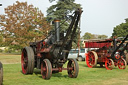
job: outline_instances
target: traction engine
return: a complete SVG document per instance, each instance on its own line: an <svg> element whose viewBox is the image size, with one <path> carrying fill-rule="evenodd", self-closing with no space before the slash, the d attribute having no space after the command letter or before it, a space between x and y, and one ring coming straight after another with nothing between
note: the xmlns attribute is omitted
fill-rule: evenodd
<svg viewBox="0 0 128 85"><path fill-rule="evenodd" d="M46 38L38 42L29 42L30 46L28 47L23 48L21 58L22 73L25 74L33 74L34 68L41 69L41 74L43 79L50 79L53 72L54 73L62 72L62 70L67 70L68 74L68 76L72 78L76 78L78 76L79 68L77 61L74 59L67 59L68 57L69 52L72 46L72 43L76 33L82 12L82 11L83 10L79 9L75 11L70 24L67 30L67 32L65 36L64 33L60 33L60 28L59 24L60 20L54 20L55 26L55 33L53 34L51 34ZM65 64L68 60L67 67L68 68L63 68L63 64Z"/></svg>
<svg viewBox="0 0 128 85"><path fill-rule="evenodd" d="M125 69L127 64L126 61L126 56L124 52L126 50L128 50L128 42L124 42L128 39L128 35L122 40L118 39L114 38L115 39L98 40L92 40L85 42L85 48L88 48L92 50L87 51L89 52L85 54L86 56L86 62L87 66L91 68L97 66L95 65L100 64L100 67L103 67L104 64L107 70L113 70L111 69L115 66L118 66L119 69Z"/></svg>

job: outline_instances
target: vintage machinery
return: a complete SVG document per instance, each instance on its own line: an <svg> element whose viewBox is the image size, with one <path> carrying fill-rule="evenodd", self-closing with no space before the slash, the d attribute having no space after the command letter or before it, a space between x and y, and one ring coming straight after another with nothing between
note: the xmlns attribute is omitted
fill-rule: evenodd
<svg viewBox="0 0 128 85"><path fill-rule="evenodd" d="M126 67L126 57L124 53L125 50L128 49L127 46L128 48L128 43L126 42L125 42L128 38L128 34L123 40L117 39L116 38L112 39L100 40L94 40L86 41L85 44L85 48L91 48L86 55L86 62L87 66L91 68L97 66L95 65L100 64L101 68L105 63L105 66L107 70L111 70L115 64L116 67L117 65L119 69L125 69Z"/></svg>
<svg viewBox="0 0 128 85"><path fill-rule="evenodd" d="M41 69L41 74L43 79L50 79L52 73L62 72L62 70L67 70L69 77L74 78L76 78L78 76L79 68L77 61L74 59L69 59L69 61L67 65L67 68L63 68L63 64L67 62L67 58L70 50L72 46L72 42L75 36L77 30L81 15L82 11L83 10L79 9L74 12L74 17L73 15L71 23L68 28L65 37L63 33L60 33L60 28L59 23L60 21L56 19L55 21L54 19L55 27L55 33L53 34L51 34L46 38L38 42L30 42L30 46L28 47L23 48L22 52L21 59L22 70L23 74L33 74L34 68Z"/></svg>
<svg viewBox="0 0 128 85"><path fill-rule="evenodd" d="M0 85L2 85L3 81L3 66L1 62L0 63Z"/></svg>

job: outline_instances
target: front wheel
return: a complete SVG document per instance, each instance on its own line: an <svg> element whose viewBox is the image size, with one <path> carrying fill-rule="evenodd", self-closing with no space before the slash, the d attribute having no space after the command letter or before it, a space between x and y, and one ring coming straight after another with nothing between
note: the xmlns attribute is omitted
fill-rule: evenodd
<svg viewBox="0 0 128 85"><path fill-rule="evenodd" d="M114 66L114 61L111 59L106 59L105 64L106 69L108 70L112 70Z"/></svg>
<svg viewBox="0 0 128 85"><path fill-rule="evenodd" d="M125 69L127 64L125 59L123 58L122 58L118 60L118 68L121 69Z"/></svg>
<svg viewBox="0 0 128 85"><path fill-rule="evenodd" d="M3 67L1 61L0 63L0 85L2 85L3 81Z"/></svg>
<svg viewBox="0 0 128 85"><path fill-rule="evenodd" d="M42 63L41 64L41 72L42 78L47 80L51 78L52 72L52 68L51 63L48 59L44 59Z"/></svg>
<svg viewBox="0 0 128 85"><path fill-rule="evenodd" d="M77 78L79 71L79 66L76 60L77 59L70 59L67 65L68 76L71 78Z"/></svg>

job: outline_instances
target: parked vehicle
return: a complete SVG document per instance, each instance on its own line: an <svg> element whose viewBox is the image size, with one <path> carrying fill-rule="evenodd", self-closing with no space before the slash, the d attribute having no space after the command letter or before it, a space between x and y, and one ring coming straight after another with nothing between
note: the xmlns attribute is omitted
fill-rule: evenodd
<svg viewBox="0 0 128 85"><path fill-rule="evenodd" d="M80 49L80 52L79 49L71 49L68 56L69 60L71 58L77 59L79 61L84 61L86 56L85 55L86 51L87 53L87 49L84 48Z"/></svg>
<svg viewBox="0 0 128 85"><path fill-rule="evenodd" d="M42 78L47 80L51 78L53 72L54 73L62 72L62 70L67 70L68 76L71 78L77 78L79 71L79 66L76 60L74 59L68 59L68 55L72 45L73 40L77 31L80 19L82 12L82 10L81 9L77 9L73 14L72 16L72 20L69 26L66 31L67 32L65 36L64 37L64 33L60 31L60 20L56 19L54 20L54 24L55 28L54 31L47 36L46 37L46 38L39 41L31 42L30 41L29 46L23 48L22 50L21 59L22 73L26 75L27 74L33 74L34 70L34 68L41 69L41 72ZM68 60L67 66L65 69L63 66Z"/></svg>
<svg viewBox="0 0 128 85"><path fill-rule="evenodd" d="M100 64L100 67L103 67L104 64L106 68L108 70L113 70L111 69L115 66L118 66L119 69L125 69L126 67L126 63L127 65L126 60L127 58L126 57L125 50L127 50L128 44L128 42L124 42L128 39L128 34L123 40L117 39L115 38L102 40L92 41L91 40L86 42L85 43L85 48L99 48L99 49L88 51L88 53L86 55L86 62L87 66L91 68L97 66L95 65Z"/></svg>

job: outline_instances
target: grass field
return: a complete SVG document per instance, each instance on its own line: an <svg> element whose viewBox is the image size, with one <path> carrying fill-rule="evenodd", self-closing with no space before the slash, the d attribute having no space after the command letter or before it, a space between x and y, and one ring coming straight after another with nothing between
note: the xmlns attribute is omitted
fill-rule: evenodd
<svg viewBox="0 0 128 85"><path fill-rule="evenodd" d="M20 55L4 55L0 54L0 60L3 64L4 72L4 78L3 85L127 85L128 83L128 68L124 69L126 70L121 70L116 67L112 70L106 70L105 67L101 68L100 69L98 65L96 68L88 68L83 60L83 62L78 62L79 64L79 74L77 78L69 78L67 72L68 71L64 71L60 73L54 74L52 74L52 76L50 80L46 80L42 79L42 77L40 73L40 70L35 69L33 75L23 75L21 72ZM63 66L66 67L66 64Z"/></svg>

